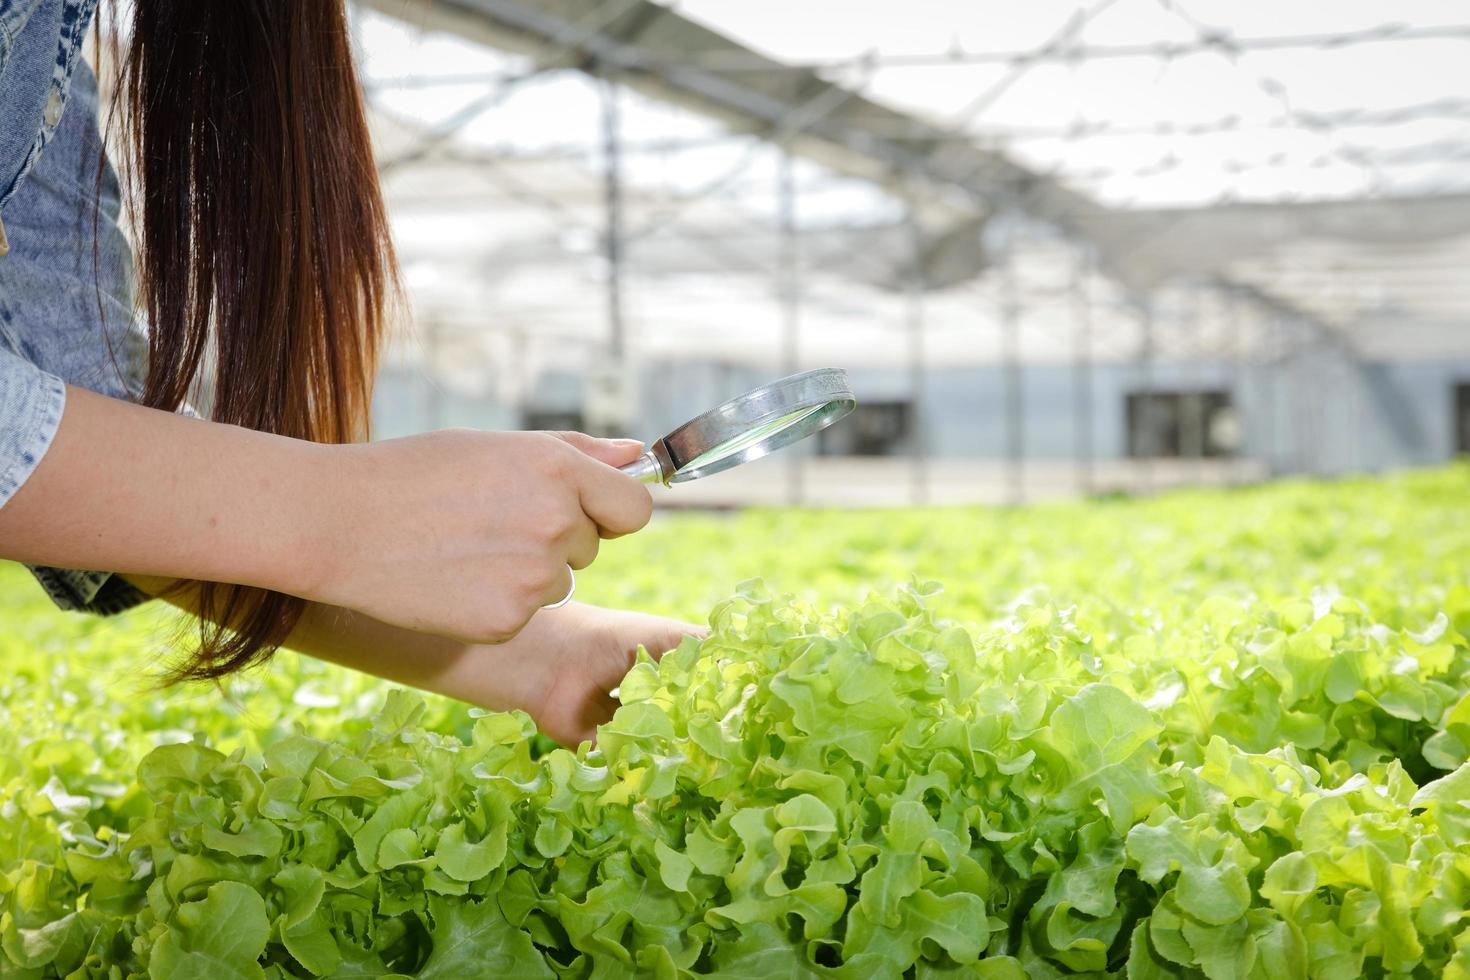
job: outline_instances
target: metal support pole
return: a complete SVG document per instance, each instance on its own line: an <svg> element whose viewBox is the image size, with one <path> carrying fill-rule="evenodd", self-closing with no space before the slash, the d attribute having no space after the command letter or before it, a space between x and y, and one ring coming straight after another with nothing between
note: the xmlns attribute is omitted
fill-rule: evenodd
<svg viewBox="0 0 1470 980"><path fill-rule="evenodd" d="M1320 396L1309 402L1313 415L1313 440L1318 449L1316 464L1319 473L1326 475L1339 475L1352 454L1350 443L1351 394L1345 379L1345 365L1339 358L1318 354L1314 389L1320 392L1337 392L1337 397L1329 410L1329 399Z"/></svg>
<svg viewBox="0 0 1470 980"><path fill-rule="evenodd" d="M780 259L777 288L782 310L782 375L791 375L799 370L801 287L801 261L797 223L797 192L794 173L794 156L784 147L780 154L778 169L778 215L780 235ZM788 503L795 505L802 502L804 495L804 459L801 451L788 451L786 465Z"/></svg>
<svg viewBox="0 0 1470 980"><path fill-rule="evenodd" d="M1025 411L1020 345L1020 312L1015 275L1014 250L1015 231L1011 229L1004 238L1004 253L1000 260L1001 310L1001 343L1008 480L1007 502L1015 506L1025 501L1024 455Z"/></svg>
<svg viewBox="0 0 1470 980"><path fill-rule="evenodd" d="M1093 404L1092 309L1090 299L1090 276L1093 266L1091 252L1079 249L1073 271L1071 290L1073 305L1073 354L1072 377L1073 415L1073 441L1077 489L1083 494L1092 494L1094 487Z"/></svg>
<svg viewBox="0 0 1470 980"><path fill-rule="evenodd" d="M1287 347L1282 360L1282 371L1285 381L1285 389L1288 399L1289 444L1290 472L1294 475L1305 473L1309 465L1310 446L1306 432L1302 377L1305 359L1298 356L1305 346L1297 343L1298 326L1294 320L1288 319L1286 323L1287 331L1285 335Z"/></svg>
<svg viewBox="0 0 1470 980"><path fill-rule="evenodd" d="M1149 491L1154 488L1154 462L1160 451L1157 421L1158 414L1154 399L1154 387L1153 370L1155 317L1154 296L1147 296L1140 311L1140 339L1137 361L1140 384L1138 423L1140 427L1139 439L1140 457L1140 485L1142 490Z"/></svg>
<svg viewBox="0 0 1470 980"><path fill-rule="evenodd" d="M1348 433L1349 446L1347 468L1353 472L1362 472L1365 468L1364 438L1368 431L1369 421L1365 414L1362 396L1362 376L1360 372L1352 370L1350 365L1344 365L1342 386L1345 391L1348 404L1347 409L1343 414L1349 420Z"/></svg>
<svg viewBox="0 0 1470 980"><path fill-rule="evenodd" d="M1270 341L1266 346L1270 353L1266 363L1267 369L1263 378L1269 430L1268 473L1274 478L1284 472L1280 420L1279 389L1281 377L1284 371L1285 345L1282 335L1282 320L1279 314L1268 313L1269 321Z"/></svg>
<svg viewBox="0 0 1470 980"><path fill-rule="evenodd" d="M1234 456L1227 462L1228 483L1241 483L1242 472L1241 468L1247 456L1252 426L1248 425L1245 331L1238 295L1234 289L1226 288L1221 294L1222 308L1227 336L1229 381L1227 388L1236 429L1236 444L1228 449Z"/></svg>
<svg viewBox="0 0 1470 980"><path fill-rule="evenodd" d="M1190 356L1196 359L1194 367L1195 391L1181 402L1181 455L1194 460L1194 480L1203 486L1210 471L1206 455L1207 443L1205 391L1211 387L1205 362L1207 344L1204 313L1203 287L1191 283L1188 294L1188 313L1191 322L1184 327L1193 330L1194 336Z"/></svg>
<svg viewBox="0 0 1470 980"><path fill-rule="evenodd" d="M905 218L911 249L911 268L906 280L906 309L913 425L912 440L912 499L915 504L927 504L929 497L928 448L927 373L925 363L925 282L923 232L914 202L910 197Z"/></svg>
<svg viewBox="0 0 1470 980"><path fill-rule="evenodd" d="M622 288L623 266L623 203L621 161L621 134L619 114L619 85L613 78L603 77L601 83L605 224L603 245L606 264L606 289L609 350L614 363L622 361L625 353L625 329Z"/></svg>
<svg viewBox="0 0 1470 980"><path fill-rule="evenodd" d="M1315 476L1323 475L1326 456L1324 441L1326 437L1320 407L1324 400L1320 394L1326 382L1326 368L1323 345L1320 337L1314 335L1307 357L1298 358L1293 384L1296 395L1296 415L1300 431L1297 438L1303 469Z"/></svg>

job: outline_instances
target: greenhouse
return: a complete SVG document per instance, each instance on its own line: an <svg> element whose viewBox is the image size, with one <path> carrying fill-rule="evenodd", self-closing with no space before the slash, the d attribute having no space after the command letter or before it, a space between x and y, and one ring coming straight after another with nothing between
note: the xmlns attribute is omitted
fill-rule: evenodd
<svg viewBox="0 0 1470 980"><path fill-rule="evenodd" d="M1272 12L1159 10L1142 3L1092 11L1061 4L1017 23L935 2L917 29L904 9L872 3L844 33L815 12L809 29L785 27L779 4L575 5L466 17L455 2L410 7L384 0L359 24L390 166L385 184L419 325L413 346L383 375L377 422L384 433L455 424L665 431L711 401L801 367L842 364L858 379L864 414L812 459L696 488L711 504L805 500L783 468L803 466L818 502L1014 502L1098 490L1426 465L1470 448L1464 264L1470 223L1459 94L1445 90L1467 41L1460 23L1381 23L1369 10L1284 31ZM588 377L612 361L620 398L588 397ZM905 21L903 45L881 42L893 20ZM1423 58L1420 72L1402 72L1400 58Z"/></svg>
<svg viewBox="0 0 1470 980"><path fill-rule="evenodd" d="M738 0L260 0L220 4L0 4L0 978L914 978L1470 978L1470 467L1470 19L1457 5L1123 0L990 4Z"/></svg>

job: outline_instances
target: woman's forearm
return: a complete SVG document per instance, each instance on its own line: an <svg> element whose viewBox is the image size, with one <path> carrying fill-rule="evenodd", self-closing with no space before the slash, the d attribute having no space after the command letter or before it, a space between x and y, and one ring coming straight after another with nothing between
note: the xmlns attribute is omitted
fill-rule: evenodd
<svg viewBox="0 0 1470 980"><path fill-rule="evenodd" d="M545 678L532 659L555 615L571 609L540 613L514 638L502 644L475 644L391 626L349 610L313 602L285 644L289 649L323 660L495 710L519 709L537 712L545 696Z"/></svg>
<svg viewBox="0 0 1470 980"><path fill-rule="evenodd" d="M293 582L281 569L310 562L312 552L325 547L327 515L313 505L346 488L318 486L321 446L150 410L72 387L60 431L45 459L19 493L0 512L0 555L29 563L119 571L133 584L192 613L197 612L193 589L170 590L177 579L204 579L290 590ZM536 693L515 666L514 652L389 625L349 609L312 602L285 644L292 650L400 682L495 708L524 707ZM523 648L543 628L524 630Z"/></svg>
<svg viewBox="0 0 1470 980"><path fill-rule="evenodd" d="M594 736L596 726L610 718L618 703L610 694L633 664L640 646L655 656L678 645L685 636L705 634L705 629L687 622L576 603L538 613L516 637L502 644L468 643L387 625L363 614L321 604L311 604L284 645L291 650L495 710L520 709L532 714L543 732L569 746ZM165 594L168 601L191 613L197 611L189 589L168 589L169 581L127 577L146 592Z"/></svg>
<svg viewBox="0 0 1470 980"><path fill-rule="evenodd" d="M530 657L552 640L554 613L541 613L515 639L500 645L474 644L385 624L362 613L320 603L310 603L283 646L298 653L497 710L516 708L533 710L544 696L545 678L536 675ZM127 580L148 594L157 596L191 615L199 615L194 588L177 589L170 579L128 575ZM560 621L570 621L580 615L575 604L554 612L561 615Z"/></svg>
<svg viewBox="0 0 1470 980"><path fill-rule="evenodd" d="M144 575L231 582L298 593L308 587L327 529L320 505L324 446L152 410L69 386L62 423L47 454L22 488L0 511L0 557L60 567L95 568Z"/></svg>
<svg viewBox="0 0 1470 980"><path fill-rule="evenodd" d="M323 445L180 417L71 388L59 431L37 469L0 511L0 557L38 564L261 587L364 613L380 622L475 642L499 643L514 637L542 606L566 594L569 570L591 564L601 539L633 532L648 522L652 505L648 489L615 468L636 459L642 444L632 440L602 440L575 433L443 431L367 444Z"/></svg>

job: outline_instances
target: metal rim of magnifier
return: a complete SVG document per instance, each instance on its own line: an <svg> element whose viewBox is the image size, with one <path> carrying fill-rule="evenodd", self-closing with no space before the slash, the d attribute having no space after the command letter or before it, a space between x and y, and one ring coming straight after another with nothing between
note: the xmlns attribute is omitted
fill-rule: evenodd
<svg viewBox="0 0 1470 980"><path fill-rule="evenodd" d="M656 477L666 485L699 479L765 456L831 425L852 411L857 402L844 371L838 368L821 368L792 375L742 394L693 419L656 441L643 456L657 468ZM753 430L793 415L791 423L740 449L693 467L700 457ZM640 466L637 462L624 471Z"/></svg>

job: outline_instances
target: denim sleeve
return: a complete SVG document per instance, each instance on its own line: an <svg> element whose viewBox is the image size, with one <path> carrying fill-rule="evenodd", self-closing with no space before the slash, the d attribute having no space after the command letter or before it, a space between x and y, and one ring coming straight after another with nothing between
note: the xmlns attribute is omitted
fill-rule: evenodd
<svg viewBox="0 0 1470 980"><path fill-rule="evenodd" d="M120 196L116 175L106 162L96 121L97 99L95 78L85 62L73 65L68 108L3 210L11 251L0 259L0 471L0 505L38 465L59 424L67 384L116 398L137 400L146 371L147 339L133 312L131 254L119 224ZM146 600L146 595L109 571L32 566L31 571L53 601L61 608L111 614Z"/></svg>
<svg viewBox="0 0 1470 980"><path fill-rule="evenodd" d="M4 506L18 491L38 466L55 436L65 404L65 385L61 380L14 355L0 346L0 507Z"/></svg>

